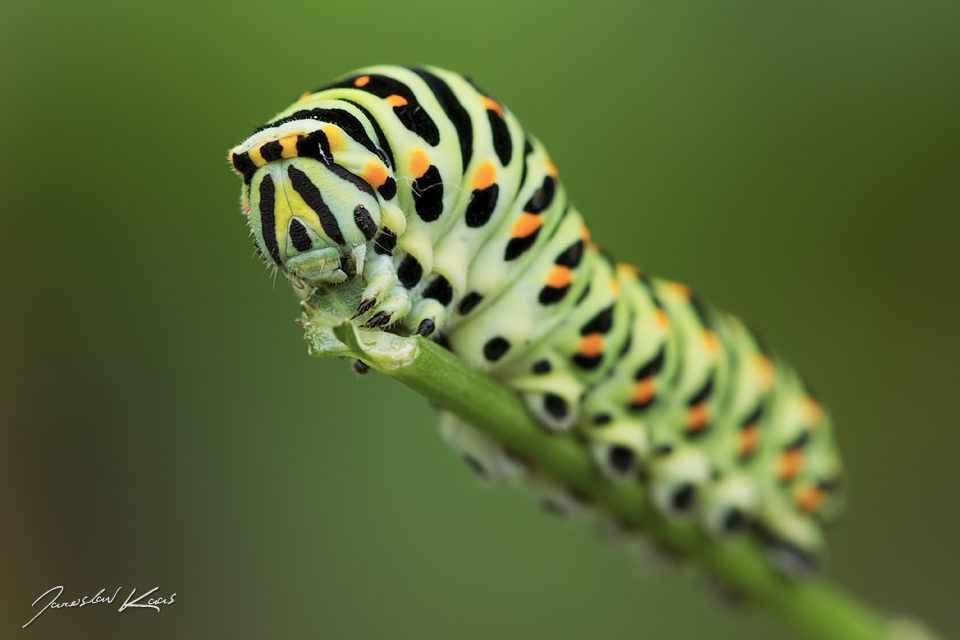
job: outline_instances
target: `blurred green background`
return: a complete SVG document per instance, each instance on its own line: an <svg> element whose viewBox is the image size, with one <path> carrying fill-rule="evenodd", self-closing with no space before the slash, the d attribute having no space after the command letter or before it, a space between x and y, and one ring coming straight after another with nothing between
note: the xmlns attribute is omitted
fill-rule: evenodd
<svg viewBox="0 0 960 640"><path fill-rule="evenodd" d="M301 94L363 64L430 63L470 74L546 144L599 243L650 272L689 283L718 305L747 318L801 369L835 413L853 485L849 513L831 535L831 576L884 611L917 615L946 636L960 635L960 520L957 497L960 229L960 4L953 2L485 2L233 2L4 2L0 10L3 146L0 162L3 250L0 254L0 459L2 566L0 570L0 636L47 638L551 638L785 638L787 632L758 612L725 610L705 595L698 579L639 571L583 529L556 523L508 487L483 490L436 434L435 415L423 400L382 375L359 380L343 362L310 359L295 319L298 303L283 280L273 285L251 249L224 152ZM35 597L60 584L66 600L120 587L179 594L162 615L105 605L45 613L24 631Z"/></svg>

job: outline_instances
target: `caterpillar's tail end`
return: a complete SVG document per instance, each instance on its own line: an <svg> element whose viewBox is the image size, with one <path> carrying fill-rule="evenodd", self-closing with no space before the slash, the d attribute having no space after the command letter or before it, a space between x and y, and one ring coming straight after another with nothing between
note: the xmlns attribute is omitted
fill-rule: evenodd
<svg viewBox="0 0 960 640"><path fill-rule="evenodd" d="M779 541L769 545L768 554L773 566L781 573L791 578L802 578L817 573L821 566L821 559L804 550L785 542Z"/></svg>

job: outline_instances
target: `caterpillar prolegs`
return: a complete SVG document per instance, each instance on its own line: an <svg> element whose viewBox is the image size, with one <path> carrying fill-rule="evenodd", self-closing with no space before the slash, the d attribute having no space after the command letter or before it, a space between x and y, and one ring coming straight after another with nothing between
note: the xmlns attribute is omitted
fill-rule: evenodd
<svg viewBox="0 0 960 640"><path fill-rule="evenodd" d="M770 351L744 323L707 305L683 285L652 278L630 266L616 263L594 244L579 212L572 206L543 145L523 131L510 111L460 75L434 68L380 66L360 70L328 86L305 94L229 153L230 164L243 180L241 201L259 256L285 276L304 299L318 286L358 279L363 293L351 319L360 327L431 338L519 394L535 419L551 432L575 432L609 482L642 482L656 507L669 518L693 518L717 540L737 534L756 535L769 544L779 567L790 572L815 566L823 553L823 528L839 513L843 500L841 463L835 447L830 418L791 367ZM490 439L451 415L444 415L442 432L474 469L487 478L522 476L529 470ZM555 489L550 505L563 507L563 492Z"/></svg>

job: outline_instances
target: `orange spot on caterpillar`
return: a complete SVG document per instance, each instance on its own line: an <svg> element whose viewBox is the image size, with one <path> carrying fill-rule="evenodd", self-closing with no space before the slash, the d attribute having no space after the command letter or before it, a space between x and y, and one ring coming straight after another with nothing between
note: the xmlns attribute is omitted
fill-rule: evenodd
<svg viewBox="0 0 960 640"><path fill-rule="evenodd" d="M582 338L578 349L578 353L584 356L590 357L600 355L603 350L603 336L599 333L593 333Z"/></svg>
<svg viewBox="0 0 960 640"><path fill-rule="evenodd" d="M285 136L279 140L282 149L281 154L281 158L292 158L298 156L296 145L297 141L302 136L295 134L293 135Z"/></svg>
<svg viewBox="0 0 960 640"><path fill-rule="evenodd" d="M807 513L813 513L819 510L823 503L824 497L824 493L822 489L815 484L806 483L797 487L794 492L794 498L795 502L800 509Z"/></svg>
<svg viewBox="0 0 960 640"><path fill-rule="evenodd" d="M382 186L386 182L388 175L383 165L378 163L368 163L365 168L361 176L365 181L375 188Z"/></svg>
<svg viewBox="0 0 960 640"><path fill-rule="evenodd" d="M673 295L684 300L689 300L691 296L691 290L687 286L680 283L672 282L667 284L667 290Z"/></svg>
<svg viewBox="0 0 960 640"><path fill-rule="evenodd" d="M814 423L814 426L819 426L823 418L823 410L821 406L814 398L807 396L806 398L807 410L810 421Z"/></svg>
<svg viewBox="0 0 960 640"><path fill-rule="evenodd" d="M641 275L641 271L637 268L635 266L624 263L618 263L616 266L616 271L618 275L622 277L629 276L637 278Z"/></svg>
<svg viewBox="0 0 960 640"><path fill-rule="evenodd" d="M363 87L367 85L370 81L370 77L366 75L357 78L354 82L354 87Z"/></svg>
<svg viewBox="0 0 960 640"><path fill-rule="evenodd" d="M554 288L562 288L568 286L572 281L572 275L571 270L567 267L558 265L553 268L547 278L547 285Z"/></svg>
<svg viewBox="0 0 960 640"><path fill-rule="evenodd" d="M661 330L665 330L669 328L670 324L669 316L667 314L664 309L657 308L655 316L656 316L656 322L658 326Z"/></svg>
<svg viewBox="0 0 960 640"><path fill-rule="evenodd" d="M241 199L241 206L242 210L247 217L251 216L250 215L250 210L248 205L245 199Z"/></svg>
<svg viewBox="0 0 960 640"><path fill-rule="evenodd" d="M430 160L426 153L422 149L417 149L411 152L409 160L409 167L413 178L420 178L430 168Z"/></svg>
<svg viewBox="0 0 960 640"><path fill-rule="evenodd" d="M738 452L741 457L745 457L750 455L758 448L760 437L760 432L757 424L749 424L742 428L738 436Z"/></svg>
<svg viewBox="0 0 960 640"><path fill-rule="evenodd" d="M511 237L516 238L522 238L530 235L540 228L542 221L541 217L537 214L523 213L515 224L511 233Z"/></svg>
<svg viewBox="0 0 960 640"><path fill-rule="evenodd" d="M490 162L483 162L478 168L473 178L472 185L473 189L478 190L486 189L492 185L496 179L496 167Z"/></svg>
<svg viewBox="0 0 960 640"><path fill-rule="evenodd" d="M306 91L299 96L298 100L302 100L310 96L311 94L311 92L310 91Z"/></svg>
<svg viewBox="0 0 960 640"><path fill-rule="evenodd" d="M644 378L634 385L630 400L634 404L642 405L652 400L656 392L655 383L652 378Z"/></svg>
<svg viewBox="0 0 960 640"><path fill-rule="evenodd" d="M499 104L495 101L485 96L481 96L481 102L485 109L495 111L502 119L504 115L502 109Z"/></svg>
<svg viewBox="0 0 960 640"><path fill-rule="evenodd" d="M716 359L720 351L720 342L718 336L715 331L709 330L705 330L703 336L704 346L708 354L711 359Z"/></svg>
<svg viewBox="0 0 960 640"><path fill-rule="evenodd" d="M699 403L690 408L687 418L687 428L688 432L696 432L701 430L707 425L708 419L708 411L705 403Z"/></svg>
<svg viewBox="0 0 960 640"><path fill-rule="evenodd" d="M558 175L557 169L553 162L549 158L545 160L545 169L549 176L553 178L553 179L557 179Z"/></svg>
<svg viewBox="0 0 960 640"><path fill-rule="evenodd" d="M408 101L400 95L393 94L385 98L385 102L392 107L399 107L407 105Z"/></svg>
<svg viewBox="0 0 960 640"><path fill-rule="evenodd" d="M610 283L611 281L611 289L615 298L619 298L621 291L621 286L619 281L616 277L612 277Z"/></svg>
<svg viewBox="0 0 960 640"><path fill-rule="evenodd" d="M761 354L757 358L755 362L756 375L760 384L767 387L772 383L775 375L775 369L771 360L766 356Z"/></svg>
<svg viewBox="0 0 960 640"><path fill-rule="evenodd" d="M586 244L590 242L590 231L584 224L581 228L580 233L581 240Z"/></svg>
<svg viewBox="0 0 960 640"><path fill-rule="evenodd" d="M786 482L793 480L800 471L803 463L803 453L797 449L791 449L782 454L778 462L778 476L781 481Z"/></svg>

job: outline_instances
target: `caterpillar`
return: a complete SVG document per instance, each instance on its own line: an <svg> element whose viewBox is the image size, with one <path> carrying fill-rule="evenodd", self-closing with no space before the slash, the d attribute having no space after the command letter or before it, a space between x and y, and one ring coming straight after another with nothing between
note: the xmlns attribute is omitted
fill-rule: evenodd
<svg viewBox="0 0 960 640"><path fill-rule="evenodd" d="M327 86L305 94L228 153L231 166L242 180L241 206L260 258L287 278L303 300L317 287L359 281L362 294L351 321L363 328L434 340L518 394L537 422L552 433L574 432L609 482L641 482L658 510L669 519L693 519L716 541L752 534L765 545L776 568L793 575L817 568L824 555L824 528L837 518L844 501L842 464L836 449L830 416L790 365L780 359L742 320L714 309L684 285L651 277L631 266L616 262L593 243L579 211L572 205L543 144L523 130L511 112L464 76L432 67L375 66L356 71ZM475 471L488 479L522 475L525 467L492 440L452 414L443 413L440 431ZM558 487L537 486L556 510L575 506ZM368 367L357 359L354 369L363 374Z"/></svg>

